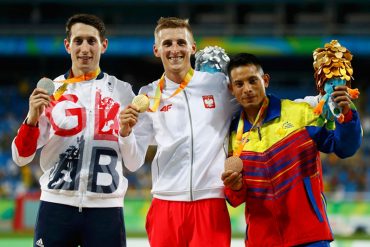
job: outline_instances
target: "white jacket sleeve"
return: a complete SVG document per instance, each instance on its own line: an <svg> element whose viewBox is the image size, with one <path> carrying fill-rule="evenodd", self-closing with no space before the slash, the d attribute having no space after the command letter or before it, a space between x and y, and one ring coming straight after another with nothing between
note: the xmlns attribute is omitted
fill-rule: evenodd
<svg viewBox="0 0 370 247"><path fill-rule="evenodd" d="M133 130L129 136L123 137L119 136L119 143L121 154L123 158L124 164L129 171L135 171L141 167L144 163L146 154L148 147L152 144L153 140L153 132L154 134L152 122L148 112L144 113L140 113L138 123L134 126Z"/></svg>
<svg viewBox="0 0 370 247"><path fill-rule="evenodd" d="M302 99L296 99L293 101L298 102L305 102L311 105L311 107L315 107L319 102L321 100L322 96L319 94L320 95L312 96L306 96Z"/></svg>

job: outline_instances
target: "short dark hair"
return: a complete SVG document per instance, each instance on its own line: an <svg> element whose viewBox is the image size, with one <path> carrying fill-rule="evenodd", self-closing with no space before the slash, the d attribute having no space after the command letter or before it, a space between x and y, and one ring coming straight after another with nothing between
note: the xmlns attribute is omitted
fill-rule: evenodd
<svg viewBox="0 0 370 247"><path fill-rule="evenodd" d="M257 69L261 74L262 76L264 73L262 67L262 65L258 58L255 55L247 53L239 53L232 57L231 57L230 61L227 66L227 72L230 79L231 79L231 72L234 68L247 65L255 65Z"/></svg>
<svg viewBox="0 0 370 247"><path fill-rule="evenodd" d="M65 26L66 28L66 37L70 42L71 34L71 29L74 24L78 23L82 23L88 25L89 25L95 28L99 31L99 35L102 42L104 41L105 37L106 30L104 22L98 17L94 15L81 13L82 14L77 14L70 17L67 21Z"/></svg>

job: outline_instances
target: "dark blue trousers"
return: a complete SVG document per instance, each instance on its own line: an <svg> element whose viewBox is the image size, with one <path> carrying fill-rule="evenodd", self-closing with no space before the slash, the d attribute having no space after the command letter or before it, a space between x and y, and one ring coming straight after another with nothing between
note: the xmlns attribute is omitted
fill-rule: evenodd
<svg viewBox="0 0 370 247"><path fill-rule="evenodd" d="M318 242L314 242L301 245L297 246L298 247L330 247L330 241L316 241Z"/></svg>
<svg viewBox="0 0 370 247"><path fill-rule="evenodd" d="M37 218L33 246L36 247L100 247L104 246L117 247L126 247L126 237L123 214L123 210L121 207L111 208L84 208L79 213L79 208L66 205L41 201Z"/></svg>

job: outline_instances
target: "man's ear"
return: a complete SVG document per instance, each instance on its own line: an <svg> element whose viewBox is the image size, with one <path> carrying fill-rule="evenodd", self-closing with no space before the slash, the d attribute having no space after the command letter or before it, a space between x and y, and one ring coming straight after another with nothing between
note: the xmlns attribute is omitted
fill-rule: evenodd
<svg viewBox="0 0 370 247"><path fill-rule="evenodd" d="M108 47L108 39L105 39L102 43L102 48L101 53L104 54Z"/></svg>
<svg viewBox="0 0 370 247"><path fill-rule="evenodd" d="M197 49L196 46L196 42L194 41L191 46L192 52L191 54L194 55L195 54Z"/></svg>
<svg viewBox="0 0 370 247"><path fill-rule="evenodd" d="M159 50L158 52L158 48L155 43L153 46L153 52L156 57L160 57Z"/></svg>
<svg viewBox="0 0 370 247"><path fill-rule="evenodd" d="M268 74L264 74L262 77L264 81L264 84L265 88L268 88L270 80L270 75Z"/></svg>
<svg viewBox="0 0 370 247"><path fill-rule="evenodd" d="M71 54L70 42L66 39L64 39L64 43L65 49L69 55L70 54Z"/></svg>

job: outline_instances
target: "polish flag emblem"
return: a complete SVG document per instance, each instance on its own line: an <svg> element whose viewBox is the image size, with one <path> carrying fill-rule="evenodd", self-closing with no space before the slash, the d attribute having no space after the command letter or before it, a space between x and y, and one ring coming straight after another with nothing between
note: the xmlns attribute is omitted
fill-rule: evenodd
<svg viewBox="0 0 370 247"><path fill-rule="evenodd" d="M203 100L203 101L205 108L215 108L215 101L213 95L208 95L206 96L202 96Z"/></svg>

